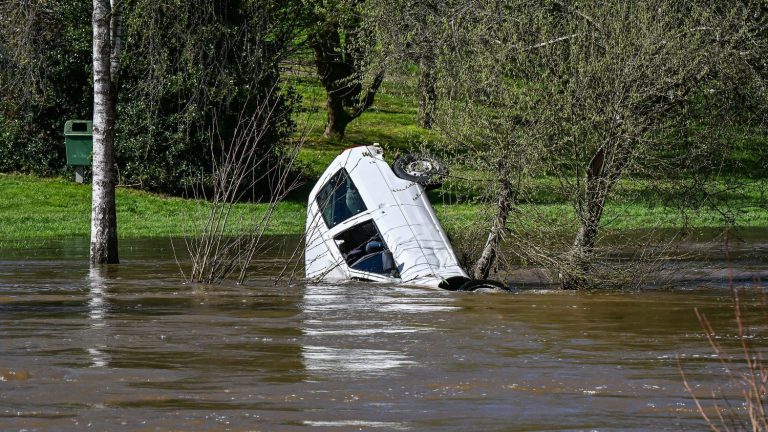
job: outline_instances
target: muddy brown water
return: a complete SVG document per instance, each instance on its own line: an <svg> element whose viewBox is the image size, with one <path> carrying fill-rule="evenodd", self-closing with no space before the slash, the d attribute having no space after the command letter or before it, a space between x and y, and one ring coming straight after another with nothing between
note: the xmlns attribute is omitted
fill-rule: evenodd
<svg viewBox="0 0 768 432"><path fill-rule="evenodd" d="M85 260L88 244L81 240L56 240L39 249L0 250L0 430L220 431L476 430L489 431L540 430L701 430L706 427L684 387L680 367L702 398L717 388L732 395L737 393L708 347L693 311L696 306L706 313L726 346L736 342L729 284L744 286L743 303L759 303L762 283L751 279L767 275L768 235L734 245L728 262L708 248L709 260L680 263L676 289L617 293L562 292L533 284L536 278L521 271L519 279L526 289L513 294L477 294L360 283L322 285L301 283L273 285L272 278L285 264L285 256L277 251L258 258L263 276L244 286L228 285L206 288L182 284L167 239L122 241L122 264L91 271ZM759 351L765 346L764 315L754 315L752 343ZM292 239L272 238L275 245Z"/></svg>

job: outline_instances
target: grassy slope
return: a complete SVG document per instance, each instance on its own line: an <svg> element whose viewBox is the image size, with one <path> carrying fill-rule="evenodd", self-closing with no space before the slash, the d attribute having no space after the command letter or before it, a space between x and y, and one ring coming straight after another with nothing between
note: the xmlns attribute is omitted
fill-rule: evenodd
<svg viewBox="0 0 768 432"><path fill-rule="evenodd" d="M304 96L303 108L296 120L310 125L307 146L301 151L300 160L310 179L316 178L342 149L350 146L380 142L388 151L390 157L398 150L406 149L438 140L436 133L415 126L416 102L408 93L407 83L386 83L374 106L349 125L344 141L338 142L322 139L323 105L324 95L322 89L311 80L296 81L298 91ZM63 179L41 179L29 176L0 175L0 246L19 240L88 235L90 211L90 185L77 185ZM193 215L206 211L193 201L156 195L119 187L117 198L119 233L121 237L164 236L179 236L194 232ZM623 185L622 189L628 192L606 209L604 224L612 229L681 226L682 218L678 211L661 206L652 189L638 183ZM734 203L738 211L733 215L739 225L751 227L768 227L768 180L762 175L750 179L745 175L747 193L738 196ZM450 193L445 195L431 194L438 214L447 229L459 229L486 219L480 206L465 204L451 204L450 186L442 188ZM269 233L302 233L305 217L305 196L298 194L295 200L281 204L274 215ZM547 180L543 178L537 210L547 218L558 219L571 217L572 211L568 206L561 204L548 193ZM242 230L265 209L263 205L242 204L235 206L233 230ZM688 225L696 227L714 227L722 225L722 214L712 211L703 210L689 213Z"/></svg>
<svg viewBox="0 0 768 432"><path fill-rule="evenodd" d="M412 95L413 83L406 79L385 82L372 107L348 126L345 139L341 142L322 138L323 104L326 97L318 82L310 78L296 79L294 84L303 98L302 115L297 118L299 124L308 121L314 125L307 137L307 144L300 154L300 161L311 178L318 176L340 151L347 147L380 142L391 158L396 151L407 150L428 142L440 142L437 133L416 126L417 102ZM688 210L684 216L679 210L662 206L658 190L649 182L623 181L605 211L602 223L609 228L680 227L686 218L688 225L694 227L718 227L723 225L724 217L733 218L739 225L747 227L768 227L768 181L764 164L766 148L765 142L744 142L737 146L745 149L742 153L736 152L737 162L744 167L742 193L732 198L731 206L737 210L725 215L710 209ZM478 222L479 205L441 205L451 200L450 196L430 195L444 225L456 228ZM552 194L556 179L538 179L538 190L534 199L538 211L548 218L560 219L573 217L573 210ZM482 181L468 188L466 184L455 185L450 181L441 190L449 195L459 190L461 195L474 195L472 188L482 188ZM761 134L744 132L745 141Z"/></svg>
<svg viewBox="0 0 768 432"><path fill-rule="evenodd" d="M24 239L35 239L57 237L88 237L90 228L90 206L91 192L90 185L81 185L61 179L44 179L23 175L0 175L0 242ZM194 229L193 216L207 211L194 201L164 196L122 188L117 189L117 202L119 233L120 237L165 236L179 236L192 233ZM301 232L306 208L301 203L283 203L276 213L271 228L271 233L290 233ZM259 217L265 209L264 205L239 204L235 208L230 220L235 222L232 228L238 230L246 228L249 221Z"/></svg>
<svg viewBox="0 0 768 432"><path fill-rule="evenodd" d="M345 138L341 142L322 138L324 115L323 105L325 100L324 90L315 81L308 79L301 79L293 83L303 97L302 112L295 117L298 124L308 124L312 126L307 134L307 145L302 151L299 159L311 177L319 176L333 159L345 148L358 145L367 145L378 141L391 157L398 150L404 150L415 147L424 142L435 142L438 138L436 133L417 126L415 120L417 113L417 102L409 93L408 83L402 82L397 83L385 82L375 100L375 104L360 117L348 125Z"/></svg>

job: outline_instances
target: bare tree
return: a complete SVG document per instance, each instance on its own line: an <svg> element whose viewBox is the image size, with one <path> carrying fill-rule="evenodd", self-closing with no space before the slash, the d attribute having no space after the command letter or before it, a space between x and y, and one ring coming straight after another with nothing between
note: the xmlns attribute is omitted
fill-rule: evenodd
<svg viewBox="0 0 768 432"><path fill-rule="evenodd" d="M437 96L436 86L437 80L436 61L440 51L447 46L441 39L440 29L449 7L446 1L440 0L421 1L417 0L368 0L363 7L364 25L375 33L377 43L371 47L367 54L375 62L387 65L387 69L396 68L407 70L414 66L418 66L418 81L417 88L418 108L417 123L427 129L431 128L435 112Z"/></svg>
<svg viewBox="0 0 768 432"><path fill-rule="evenodd" d="M748 97L764 94L764 86L755 85L757 49L764 49L765 9L757 2L736 2L727 6L706 1L692 1L681 4L657 0L630 2L577 3L566 1L534 2L524 0L480 3L463 1L445 2L441 40L445 45L438 60L440 107L436 124L463 165L482 174L486 186L478 191L494 211L487 227L489 234L473 272L478 277L486 276L500 253L504 236L516 238L511 251L525 261L546 265L566 289L601 286L604 252L598 248L608 222L604 216L613 196L632 180L646 185L650 193L670 193L672 179L689 178L697 191L713 182L729 145L725 133L745 110L737 95ZM535 208L545 200L569 205L573 210L541 215Z"/></svg>
<svg viewBox="0 0 768 432"><path fill-rule="evenodd" d="M552 13L562 23L554 28L560 35L572 37L566 41L534 49L530 61L543 65L542 72L554 78L553 86L542 92L543 112L540 123L550 132L560 125L561 135L550 138L548 157L566 159L569 165L556 171L564 182L561 190L574 206L577 228L570 251L564 256L561 272L564 289L594 286L596 248L609 199L623 178L653 178L657 184L664 184L674 171L688 172L692 176L706 178L718 169L728 144L722 137L720 130L727 129L733 120L729 99L734 87L742 43L747 42L756 29L740 24L742 14L748 11L738 7L720 9L705 2L696 2L683 6L656 1L647 1L629 5L611 4L594 7L555 1ZM691 132L690 124L696 124L698 131Z"/></svg>
<svg viewBox="0 0 768 432"><path fill-rule="evenodd" d="M198 283L213 283L230 278L242 283L247 277L252 259L268 242L261 241L276 205L292 190L299 178L293 164L302 140L295 138L294 121L291 116L295 96L279 78L279 62L295 49L295 42L306 29L301 1L247 0L207 1L195 3L140 0L141 14L131 15L126 32L132 36L132 49L126 52L127 58L145 56L148 60L137 67L126 64L126 73L140 79L140 89L125 89L146 101L150 118L147 125L134 133L142 134L153 129L164 129L164 135L146 137L151 145L172 153L184 149L166 162L176 165L167 168L184 174L184 192L196 200L196 209L186 215L192 232L183 242L191 262L189 267L179 256L180 270L186 280ZM239 203L261 203L258 207ZM168 139L177 141L168 145Z"/></svg>
<svg viewBox="0 0 768 432"><path fill-rule="evenodd" d="M94 92L93 131L93 163L90 262L94 264L111 264L119 262L115 195L115 188L117 179L115 165L115 131L117 111L117 100L120 65L119 61L120 47L122 9L121 0L94 0L92 21L93 31L93 70Z"/></svg>

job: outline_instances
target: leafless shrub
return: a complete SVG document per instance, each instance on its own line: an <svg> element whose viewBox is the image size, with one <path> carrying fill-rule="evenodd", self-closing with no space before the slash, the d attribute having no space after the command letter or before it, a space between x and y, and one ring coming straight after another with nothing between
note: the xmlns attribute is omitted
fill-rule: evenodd
<svg viewBox="0 0 768 432"><path fill-rule="evenodd" d="M191 268L187 274L180 266L183 277L190 282L205 283L215 283L230 277L238 283L246 282L253 258L264 248L263 238L277 205L293 190L298 186L300 180L294 169L298 153L304 142L304 138L294 138L284 143L274 143L266 141L265 136L273 119L276 104L273 98L266 97L253 112L241 114L231 139L226 142L215 127L210 147L213 164L213 171L209 182L201 177L193 191L197 204L195 213L188 217L194 233L185 238L185 245L191 260ZM235 206L246 199L264 204L263 211L235 215ZM263 196L255 196L256 185L266 185Z"/></svg>
<svg viewBox="0 0 768 432"><path fill-rule="evenodd" d="M697 308L695 312L706 338L722 369L726 383L738 390L738 397L728 395L720 388L712 389L708 397L697 395L680 366L680 370L685 388L693 400L699 413L712 431L734 431L739 430L768 431L768 373L762 351L752 343L755 336L746 317L745 308L740 299L738 290L732 286L731 290L733 307L735 316L737 346L729 347L720 342L717 333L704 313ZM763 290L763 300L759 307L762 313L759 315L763 321L768 322L768 304Z"/></svg>
<svg viewBox="0 0 768 432"><path fill-rule="evenodd" d="M551 207L527 204L514 205L507 218L507 226L500 235L499 251L490 269L490 277L499 279L514 278L514 274L521 269L536 269L545 284L561 284L563 275L570 274L580 274L580 268L573 264L569 227L576 223L566 221L566 210ZM594 247L589 277L591 289L611 289L632 290L651 285L664 286L674 274L662 271L667 266L687 257L690 253L681 247L680 239L684 235L679 231L662 230L656 227L648 227L641 230L605 230L600 233L600 247ZM497 214L492 204L480 207L472 222L453 227L450 231L453 245L463 267L469 271L475 266L475 257L481 256L487 245L489 228Z"/></svg>

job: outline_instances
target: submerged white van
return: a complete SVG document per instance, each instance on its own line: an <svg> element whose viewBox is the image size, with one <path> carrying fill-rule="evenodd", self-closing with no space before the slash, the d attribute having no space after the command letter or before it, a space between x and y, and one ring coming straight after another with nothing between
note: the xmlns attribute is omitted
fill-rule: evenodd
<svg viewBox="0 0 768 432"><path fill-rule="evenodd" d="M460 266L447 236L439 222L425 192L429 188L434 185L435 176L446 173L441 164L432 158L400 157L393 165L395 170L384 160L382 149L375 145L357 147L345 150L331 163L309 195L306 228L305 270L308 279L328 282L346 280L375 281L453 289L473 290L468 285L475 285Z"/></svg>

